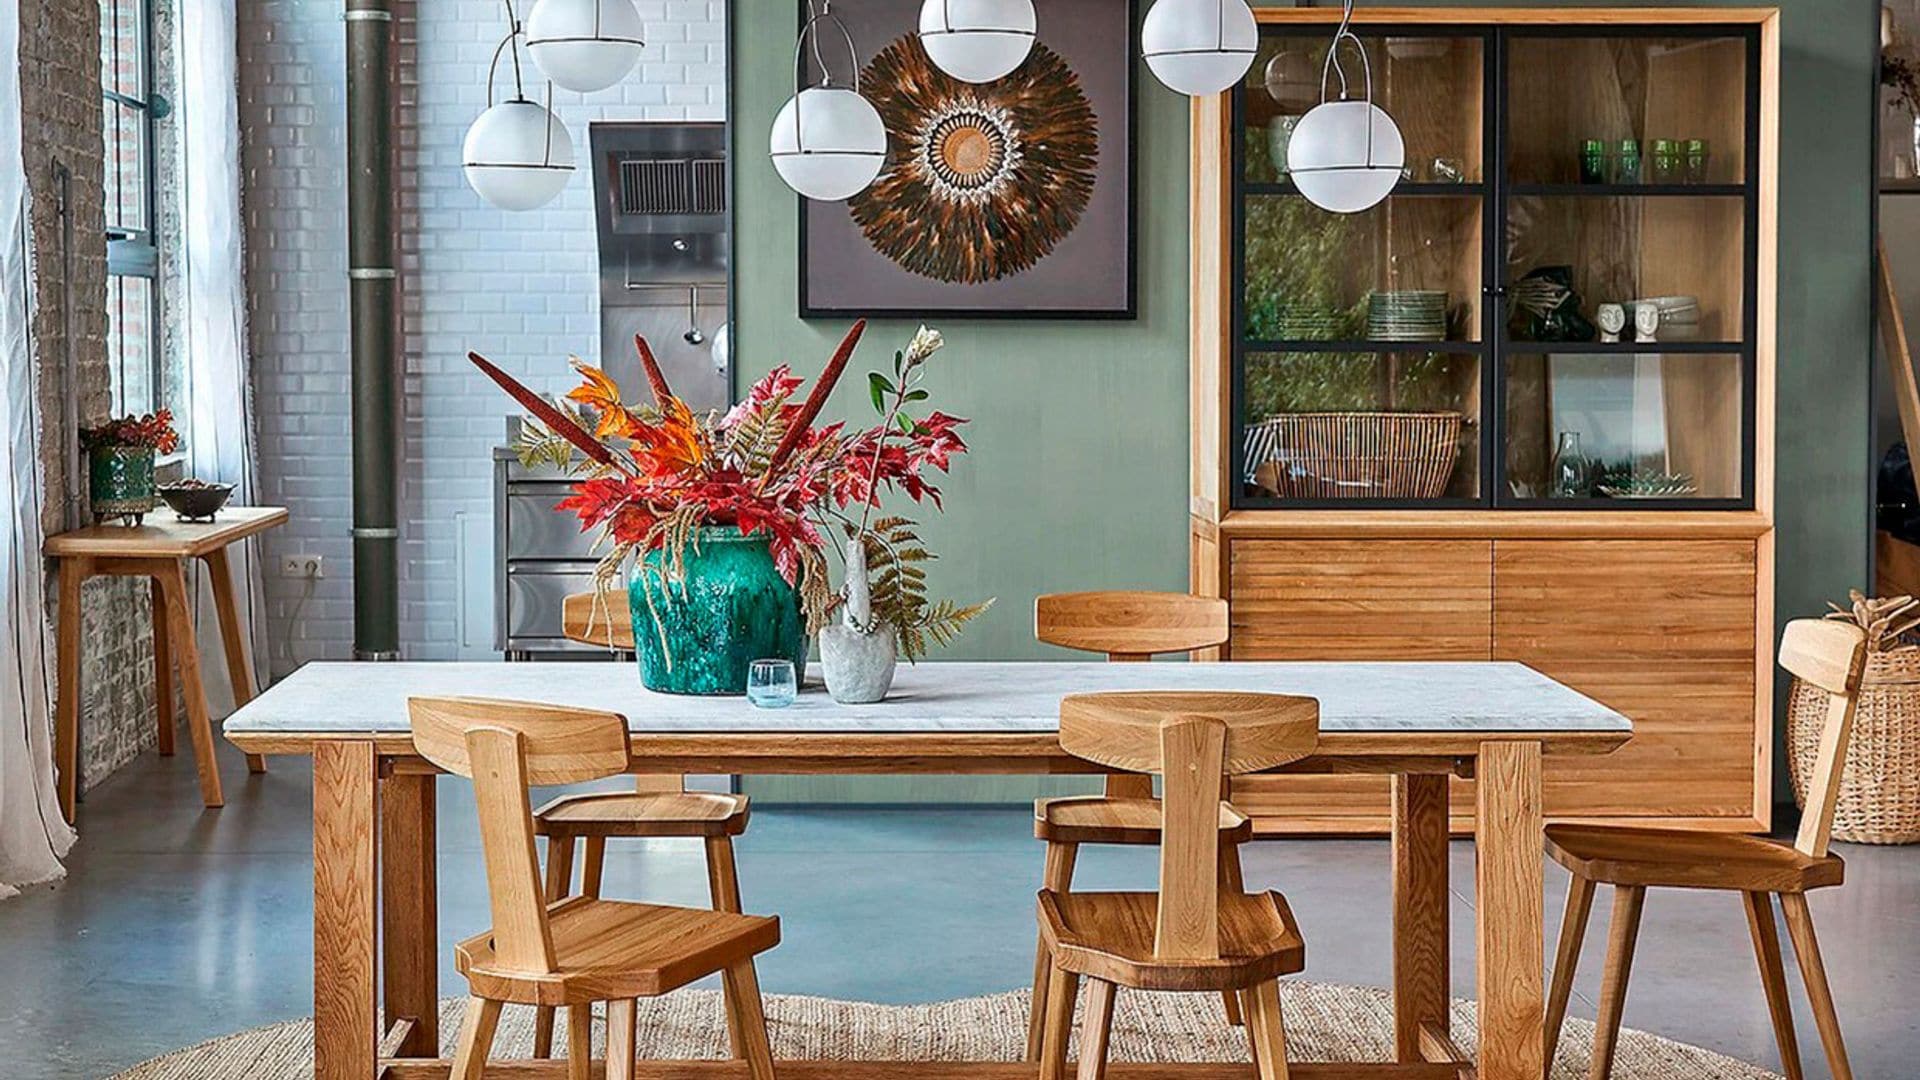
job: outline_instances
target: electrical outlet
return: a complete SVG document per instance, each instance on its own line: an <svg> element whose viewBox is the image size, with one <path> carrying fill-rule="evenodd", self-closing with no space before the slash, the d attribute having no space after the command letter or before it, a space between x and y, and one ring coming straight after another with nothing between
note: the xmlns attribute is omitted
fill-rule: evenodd
<svg viewBox="0 0 1920 1080"><path fill-rule="evenodd" d="M325 577L324 557L317 555L297 554L285 556L281 564L281 576L292 578L321 579Z"/></svg>

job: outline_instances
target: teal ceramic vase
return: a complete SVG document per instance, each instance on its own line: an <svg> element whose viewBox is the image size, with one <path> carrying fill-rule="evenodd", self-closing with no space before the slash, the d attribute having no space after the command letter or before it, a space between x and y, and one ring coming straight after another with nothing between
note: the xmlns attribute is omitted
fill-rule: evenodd
<svg viewBox="0 0 1920 1080"><path fill-rule="evenodd" d="M758 659L787 659L804 671L809 642L799 595L778 573L765 534L743 536L731 527L702 527L683 553L684 579L663 585L656 574L633 573L628 589L642 682L649 690L686 695L745 695L750 663ZM658 569L668 561L664 551L647 554L646 565Z"/></svg>
<svg viewBox="0 0 1920 1080"><path fill-rule="evenodd" d="M155 451L152 447L94 446L89 449L89 501L92 514L96 522L109 518L129 518L137 522L157 505L154 476Z"/></svg>

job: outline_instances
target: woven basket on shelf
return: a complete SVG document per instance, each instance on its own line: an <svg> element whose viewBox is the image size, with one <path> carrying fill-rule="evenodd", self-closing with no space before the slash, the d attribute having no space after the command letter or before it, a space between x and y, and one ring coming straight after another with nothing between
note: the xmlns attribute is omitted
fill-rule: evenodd
<svg viewBox="0 0 1920 1080"><path fill-rule="evenodd" d="M1920 842L1920 647L1910 646L1868 653L1834 820L1834 836L1847 841L1871 844L1902 844ZM1815 769L1819 740L1826 717L1827 693L1795 679L1787 713L1788 756L1795 800L1804 807L1810 773Z"/></svg>
<svg viewBox="0 0 1920 1080"><path fill-rule="evenodd" d="M1328 412L1273 415L1248 431L1246 459L1253 482L1283 498L1312 499L1347 498L1431 499L1443 495L1457 463L1463 418L1459 412Z"/></svg>

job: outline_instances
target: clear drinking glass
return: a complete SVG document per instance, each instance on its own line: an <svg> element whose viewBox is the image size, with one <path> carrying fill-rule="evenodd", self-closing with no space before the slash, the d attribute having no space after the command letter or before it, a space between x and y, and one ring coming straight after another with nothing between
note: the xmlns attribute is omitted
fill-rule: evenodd
<svg viewBox="0 0 1920 1080"><path fill-rule="evenodd" d="M755 707L772 709L783 708L792 704L797 696L797 680L795 666L792 661L783 659L764 659L751 661L747 690L748 699Z"/></svg>

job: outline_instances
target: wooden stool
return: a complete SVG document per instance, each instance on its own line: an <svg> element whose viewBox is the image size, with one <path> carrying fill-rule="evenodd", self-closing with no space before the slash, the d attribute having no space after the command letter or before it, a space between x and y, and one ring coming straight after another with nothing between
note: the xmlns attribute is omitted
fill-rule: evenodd
<svg viewBox="0 0 1920 1080"><path fill-rule="evenodd" d="M413 698L409 703L415 749L436 766L474 781L494 927L455 946L456 968L468 978L471 992L450 1076L457 1080L481 1080L503 1003L569 1008L568 1073L571 1080L590 1078L591 1004L608 1002L607 1080L631 1080L635 1070L637 998L663 995L715 972L724 972L730 1037L752 1080L773 1080L773 1067L753 958L779 943L778 918L571 896L549 902L543 896L528 789L531 785L578 783L624 773L630 761L626 718L616 714L515 702L460 698Z"/></svg>
<svg viewBox="0 0 1920 1080"><path fill-rule="evenodd" d="M1156 653L1189 652L1222 644L1228 637L1228 606L1223 600L1173 593L1145 592L1090 592L1044 595L1036 600L1036 638L1050 645L1106 653L1110 661L1147 661ZM1161 804L1154 798L1151 776L1110 776L1104 796L1042 799L1035 805L1035 836L1047 844L1042 887L1062 894L1069 892L1080 844L1154 845L1161 842ZM1223 801L1220 808L1219 839L1228 848L1222 862L1233 892L1242 891L1238 845L1251 838L1252 822ZM1039 1060L1048 995L1049 959L1044 941L1037 948L1026 1060ZM1236 997L1226 993L1224 1000L1228 1021L1237 1025L1243 1022Z"/></svg>
<svg viewBox="0 0 1920 1080"><path fill-rule="evenodd" d="M736 913L743 911L731 838L745 832L749 817L749 798L743 795L687 791L680 776L638 775L634 792L599 792L561 796L535 812L535 834L549 838L545 898L552 903L571 893L576 847L584 840L580 895L600 898L607 838L637 838L698 837L704 841L713 910ZM564 634L573 640L626 652L635 648L630 609L624 603L606 603L592 593L566 597L563 610ZM554 1040L555 1009L544 1005L536 1011L535 1057L551 1057Z"/></svg>
<svg viewBox="0 0 1920 1080"><path fill-rule="evenodd" d="M1287 1077L1286 1044L1276 979L1304 968L1304 948L1292 915L1280 893L1246 895L1229 880L1218 829L1224 777L1262 770L1307 757L1317 745L1319 706L1314 699L1270 694L1198 692L1126 692L1067 696L1061 704L1060 744L1067 753L1109 767L1166 778L1158 893L1066 893L1044 888L1038 895L1040 933L1051 960L1040 1072L1041 1080L1065 1080L1068 1037L1080 978L1091 983L1080 1040L1079 1080L1103 1079L1116 986L1149 991L1216 991L1240 996L1260 1080Z"/></svg>
<svg viewBox="0 0 1920 1080"><path fill-rule="evenodd" d="M1598 883L1615 887L1609 946L1601 990L1590 1077L1603 1080L1610 1075L1645 894L1649 887L1708 889L1741 893L1780 1052L1788 1080L1800 1080L1802 1072L1771 901L1777 893L1833 1077L1852 1078L1805 893L1843 882L1844 864L1828 851L1839 785L1866 656L1864 631L1852 624L1825 620L1796 620L1787 625L1778 662L1793 675L1831 695L1817 763L1797 837L1792 844L1761 837L1672 830L1560 825L1547 828L1547 852L1574 875L1548 1000L1545 1035L1547 1062L1551 1063L1568 1004L1576 964Z"/></svg>

